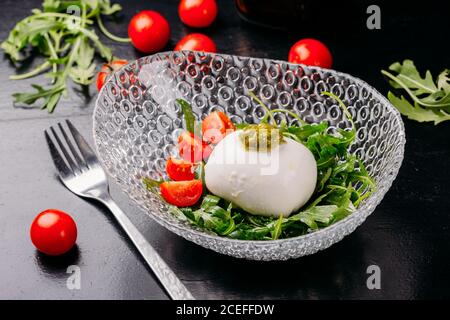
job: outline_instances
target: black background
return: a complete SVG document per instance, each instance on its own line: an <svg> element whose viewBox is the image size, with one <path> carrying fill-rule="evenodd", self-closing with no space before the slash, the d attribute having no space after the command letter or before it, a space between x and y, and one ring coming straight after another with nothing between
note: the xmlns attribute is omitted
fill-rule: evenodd
<svg viewBox="0 0 450 320"><path fill-rule="evenodd" d="M239 260L214 253L183 240L160 227L132 203L113 184L112 193L119 204L196 297L202 299L406 299L449 298L450 198L449 184L450 136L450 122L437 125L416 123L405 119L407 141L405 159L397 179L381 204L362 226L341 242L322 252L292 261L267 263ZM91 86L89 95L75 87L52 115L37 109L13 108L11 93L30 89L28 84L45 79L15 82L8 80L8 76L16 71L3 53L0 57L0 298L27 299L45 298L68 299L167 299L141 258L105 210L94 204L78 198L62 187L56 177L43 137L43 130L65 118L70 118L91 141L91 116L94 105L95 87ZM219 4L219 17L212 26L201 31L215 39L219 52L285 60L291 45L300 38L315 37L325 42L333 53L335 69L360 77L386 95L388 86L379 71L394 62L407 58L413 59L420 70L430 69L435 74L450 66L449 41L449 5L436 1L415 3L408 1L376 2L381 8L382 30L368 30L365 25L367 1L314 1L321 5L308 15L308 22L287 21L288 30L272 30L248 24L240 19L232 1L221 0ZM52 206L69 212L77 221L79 232L77 247L64 257L50 258L36 252L28 237L29 225L36 214ZM135 12L144 9L158 10L168 18L173 33L166 50L171 49L182 36L192 31L181 24L177 14L177 1L159 0L121 1L124 9L117 22L108 21L107 26L116 34L126 36L127 22ZM33 8L40 6L41 1L4 0L0 9L0 40L5 39L10 29ZM373 263L381 268L381 290L368 290L366 286L366 268ZM67 265L76 264L81 268L81 290L66 289ZM131 59L141 56L130 45L113 43L105 39L118 57ZM38 59L30 59L20 68L21 72L38 63ZM283 2L271 1L273 6Z"/></svg>

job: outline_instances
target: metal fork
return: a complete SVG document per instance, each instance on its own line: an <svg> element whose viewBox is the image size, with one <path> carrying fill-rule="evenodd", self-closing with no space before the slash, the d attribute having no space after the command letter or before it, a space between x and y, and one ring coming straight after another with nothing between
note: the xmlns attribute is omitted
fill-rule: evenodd
<svg viewBox="0 0 450 320"><path fill-rule="evenodd" d="M82 136L70 121L66 120L67 126L72 136L74 144L61 123L57 123L63 137L58 135L54 127L50 127L49 131L53 134L54 139L60 150L59 152L50 136L49 132L45 130L45 137L50 150L51 156L59 174L62 183L72 192L81 197L94 199L99 201L105 205L113 214L115 218L124 230L150 267L171 298L177 300L191 300L195 299L179 279L123 212L112 199L109 193L109 187L106 175L99 162L98 158Z"/></svg>

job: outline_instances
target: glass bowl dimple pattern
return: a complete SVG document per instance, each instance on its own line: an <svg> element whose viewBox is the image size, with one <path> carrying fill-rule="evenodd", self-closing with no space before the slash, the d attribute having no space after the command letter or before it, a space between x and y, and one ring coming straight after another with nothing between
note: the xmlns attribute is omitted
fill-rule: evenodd
<svg viewBox="0 0 450 320"><path fill-rule="evenodd" d="M156 221L173 232L199 245L230 256L255 260L284 260L311 254L331 246L356 229L374 210L390 187L397 174L403 159L405 139L404 126L399 113L381 94L364 82L347 74L319 68L265 59L184 51L161 53L139 59L122 68L105 84L98 97L93 117L95 142L100 160L107 171L130 197L134 200ZM298 237L271 241L254 241L229 239L206 232L178 219L168 212L166 204L156 196L145 189L141 178L148 176L154 179L165 178L165 163L168 157L177 155L177 137L183 130L182 110L174 101L178 98L183 98L192 104L195 115L200 120L212 111L219 110L226 112L233 122L257 123L264 117L265 111L248 95L251 90L272 109L281 108L293 111L309 123L317 123L324 120L329 122L331 132L337 128L349 128L350 124L342 110L332 98L321 95L321 91L329 91L340 97L350 110L357 129L357 138L349 150L361 158L377 185L377 190L360 205L358 209L346 218L324 229ZM296 123L295 119L280 112L275 119L280 122L284 119L289 123Z"/></svg>

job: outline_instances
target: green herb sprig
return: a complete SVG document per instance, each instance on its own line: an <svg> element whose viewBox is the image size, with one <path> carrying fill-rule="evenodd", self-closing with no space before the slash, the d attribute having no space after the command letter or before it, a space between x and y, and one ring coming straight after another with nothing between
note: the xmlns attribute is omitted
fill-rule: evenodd
<svg viewBox="0 0 450 320"><path fill-rule="evenodd" d="M398 109L400 113L412 120L420 122L432 122L436 125L442 122L450 119L450 81L448 69L441 72L435 82L429 70L425 73L425 77L422 77L411 60L404 60L402 64L397 62L388 67L390 71L383 70L380 72L389 79L389 82L394 89L402 90L406 93L406 97L402 95L399 97L392 92L388 92L388 98L393 105Z"/></svg>
<svg viewBox="0 0 450 320"><path fill-rule="evenodd" d="M43 100L42 107L52 113L61 97L67 93L67 83L68 79L85 86L93 82L95 74L95 68L94 57L96 52L105 60L109 62L113 59L112 51L101 42L93 27L95 21L103 33L114 41L129 42L129 39L116 37L106 30L102 21L102 15L111 15L121 11L121 6L117 4L111 4L109 0L73 0L69 1L55 0L45 0L41 9L32 9L32 14L16 24L6 40L0 46L15 64L19 63L27 57L26 49L32 47L43 56L44 61L34 69L27 73L10 76L12 80L26 79L46 72L46 77L50 78L50 84L46 86L32 84L35 91L13 94L15 104L23 104L30 105L34 104L39 100Z"/></svg>

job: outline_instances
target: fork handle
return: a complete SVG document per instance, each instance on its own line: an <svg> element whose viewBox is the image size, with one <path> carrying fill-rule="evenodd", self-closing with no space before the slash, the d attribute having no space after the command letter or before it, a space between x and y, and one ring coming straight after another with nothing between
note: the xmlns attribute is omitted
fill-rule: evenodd
<svg viewBox="0 0 450 320"><path fill-rule="evenodd" d="M102 197L101 202L108 207L114 216L131 240L141 254L156 276L171 298L175 300L193 300L195 299L185 286L155 250L148 242L124 213L110 197Z"/></svg>

